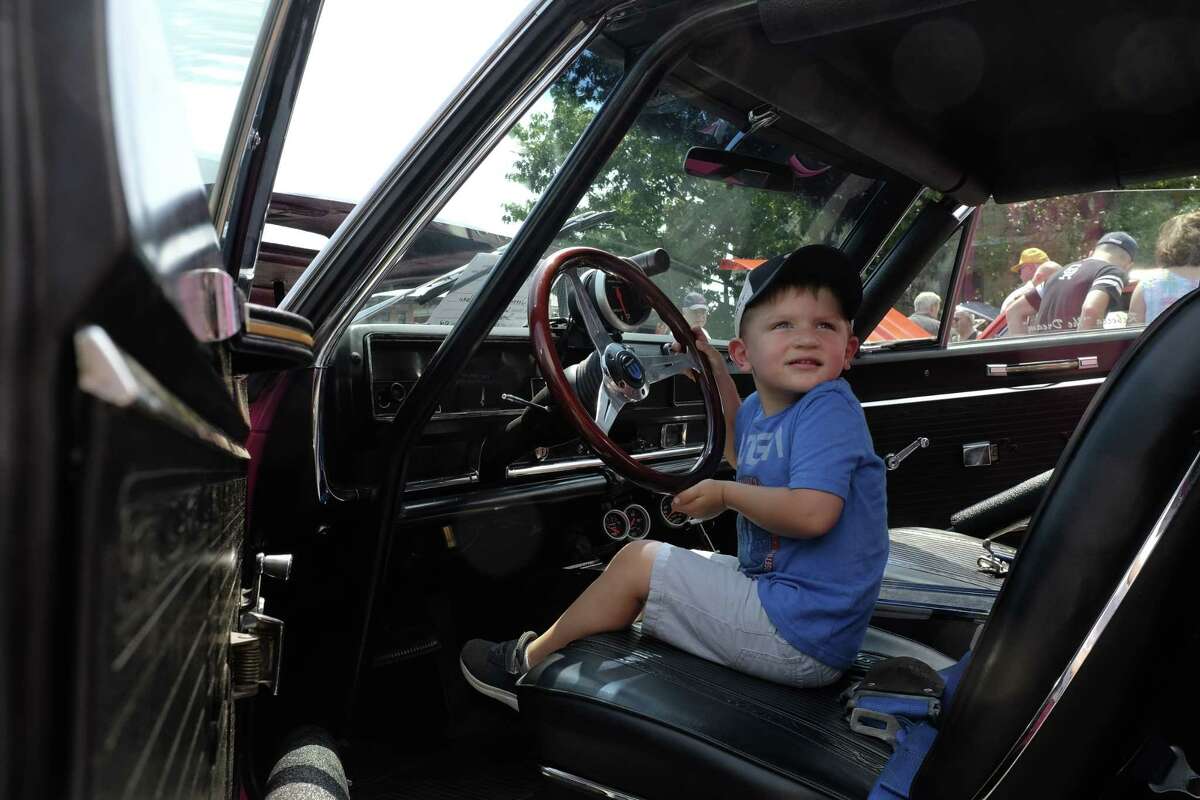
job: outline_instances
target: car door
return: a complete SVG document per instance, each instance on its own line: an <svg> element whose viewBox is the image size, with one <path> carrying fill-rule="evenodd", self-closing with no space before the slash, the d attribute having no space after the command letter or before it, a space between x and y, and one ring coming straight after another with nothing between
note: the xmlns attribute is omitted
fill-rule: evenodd
<svg viewBox="0 0 1200 800"><path fill-rule="evenodd" d="M971 210L948 201L928 202L867 280L867 293L876 304L873 319L883 316L848 375L864 407L878 453L889 460L889 524L946 527L954 512L1053 467L1094 393L1141 329L1122 325L1130 291L1140 275L1153 265L1153 241L1159 224L1198 199L1195 190L1163 189L1108 192L1011 204L991 203ZM1133 231L1143 244L1104 329L1014 337L1005 334L1000 306L1020 285L1021 254L1040 244L1064 265L1086 256L1100 236L1120 226ZM888 334L889 321L908 323L920 312L913 306L923 292L954 300L939 307L934 334L909 328ZM955 331L955 315L969 319Z"/></svg>
<svg viewBox="0 0 1200 800"><path fill-rule="evenodd" d="M0 717L0 781L9 796L124 798L159 796L226 798L235 796L235 688L247 679L245 670L230 671L229 653L242 609L248 422L237 373L251 339L236 272L231 236L253 241L250 224L217 239L163 35L164 26L196 24L203 8L151 3L34 3L4 20L16 26L0 49L12 55L0 72L0 188L3 192L2 313L0 476L5 580L0 582L0 684L5 712ZM253 214L255 177L270 172L271 136L282 131L265 107L272 102L289 106L288 85L271 70L283 55L303 51L320 3L262 3L223 44L241 39L254 50L240 109L256 121L244 140L267 155L245 159L258 170L225 170L230 205Z"/></svg>

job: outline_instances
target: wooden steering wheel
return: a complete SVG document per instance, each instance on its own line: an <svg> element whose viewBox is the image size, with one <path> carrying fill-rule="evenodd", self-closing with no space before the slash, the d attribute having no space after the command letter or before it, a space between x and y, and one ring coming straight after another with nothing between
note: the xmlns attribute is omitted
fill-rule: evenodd
<svg viewBox="0 0 1200 800"><path fill-rule="evenodd" d="M693 334L680 312L642 270L606 251L585 247L573 247L558 251L539 267L530 289L529 324L535 356L551 393L578 432L608 467L637 485L653 492L675 494L714 473L724 453L725 421L715 378L708 360L699 354ZM663 472L638 461L613 442L608 434L620 410L626 405L644 400L649 394L649 386L691 369L697 371L708 423L706 441L699 459L685 472ZM596 268L640 292L685 349L683 353L641 354L616 339L605 327L595 302L585 289L579 272L588 268ZM551 332L549 319L551 290L557 276L562 274L568 281L602 370L602 378L595 409L587 410L566 377Z"/></svg>

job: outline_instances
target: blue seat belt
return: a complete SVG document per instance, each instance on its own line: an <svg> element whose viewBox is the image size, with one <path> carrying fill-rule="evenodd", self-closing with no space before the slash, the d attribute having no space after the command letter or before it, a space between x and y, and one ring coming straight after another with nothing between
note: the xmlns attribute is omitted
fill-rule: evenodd
<svg viewBox="0 0 1200 800"><path fill-rule="evenodd" d="M900 726L895 735L895 748L869 795L868 800L908 800L913 781L936 738L938 731L935 725L938 717L927 714L932 705L920 697L914 697L915 703L896 702L893 706L898 712L883 711L884 702L900 698L864 697L859 702L860 707L871 707L883 714L893 714ZM948 708L972 655L969 651L959 662L937 673L946 681L941 700L941 708ZM904 709L914 716L905 714Z"/></svg>

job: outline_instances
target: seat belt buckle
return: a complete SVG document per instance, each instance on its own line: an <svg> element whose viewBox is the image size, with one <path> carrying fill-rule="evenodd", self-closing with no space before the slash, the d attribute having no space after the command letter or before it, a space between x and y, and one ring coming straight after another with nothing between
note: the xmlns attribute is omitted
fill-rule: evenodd
<svg viewBox="0 0 1200 800"><path fill-rule="evenodd" d="M849 724L851 731L883 740L893 748L897 746L899 735L904 728L895 716L860 707L851 709Z"/></svg>

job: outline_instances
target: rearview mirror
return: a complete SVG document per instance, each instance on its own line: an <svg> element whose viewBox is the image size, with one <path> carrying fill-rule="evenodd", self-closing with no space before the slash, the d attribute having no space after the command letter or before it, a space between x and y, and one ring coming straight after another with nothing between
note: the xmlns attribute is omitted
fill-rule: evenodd
<svg viewBox="0 0 1200 800"><path fill-rule="evenodd" d="M724 150L704 147L693 147L687 152L684 162L684 169L687 175L699 178L722 181L728 185L791 193L796 190L799 175L788 165Z"/></svg>

